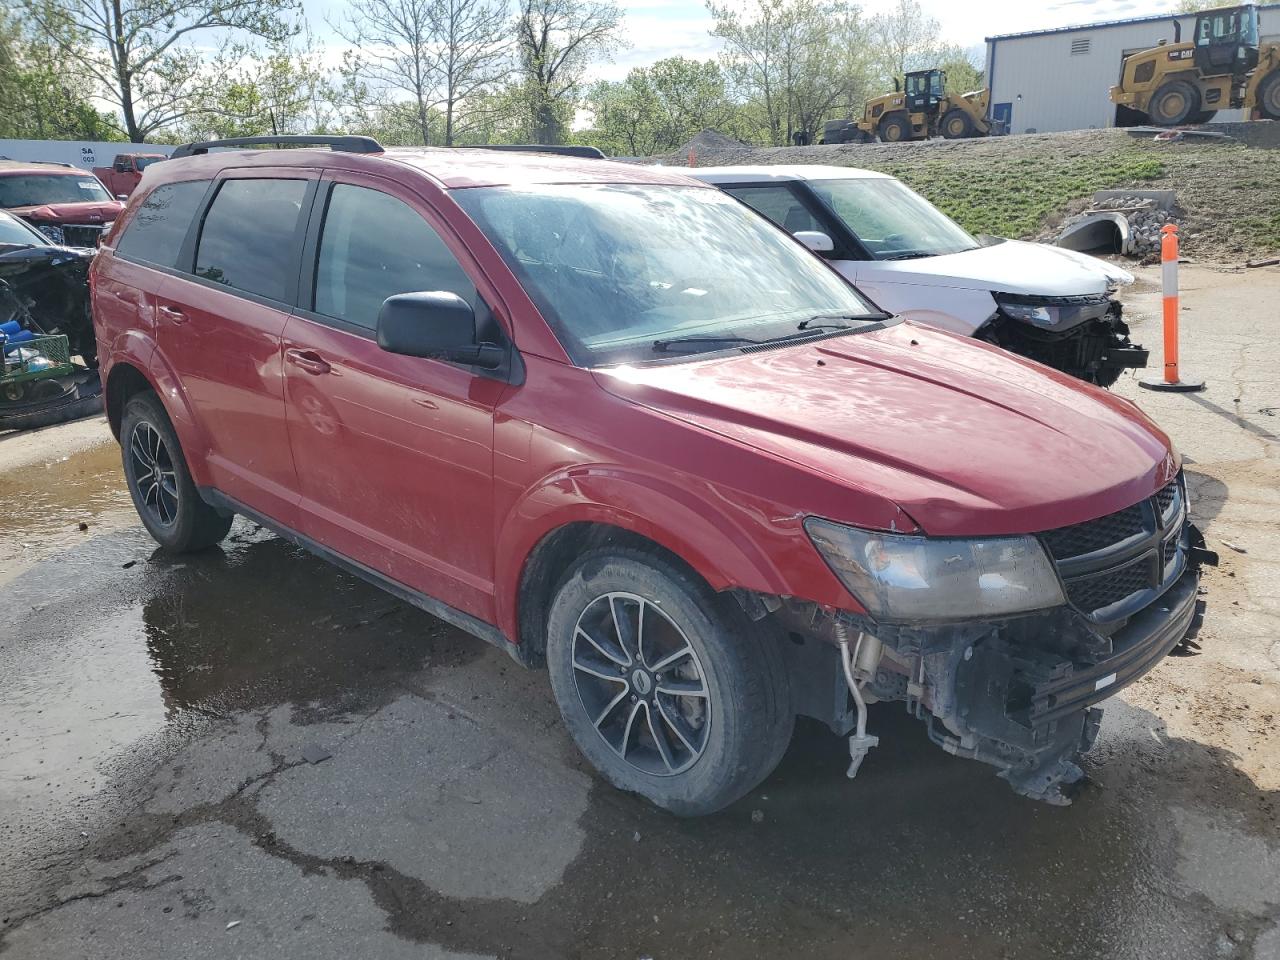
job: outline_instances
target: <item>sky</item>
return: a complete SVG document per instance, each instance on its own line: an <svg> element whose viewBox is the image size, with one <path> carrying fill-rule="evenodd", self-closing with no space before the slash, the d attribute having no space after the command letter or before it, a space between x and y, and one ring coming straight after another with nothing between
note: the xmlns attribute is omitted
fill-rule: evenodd
<svg viewBox="0 0 1280 960"><path fill-rule="evenodd" d="M940 23L942 40L970 49L979 61L984 57L983 39L990 35L1060 27L1165 13L1171 6L1170 0L1004 0L920 0L926 12ZM718 42L708 34L713 24L702 0L618 0L627 14L623 35L630 48L616 53L611 62L598 64L591 72L594 79L621 80L632 67L644 66L663 58L678 55L698 59L714 58L719 50ZM341 41L325 27L325 15L341 8L341 0L305 0L312 31L325 47L339 46ZM896 0L862 0L860 5L867 16L893 8Z"/></svg>

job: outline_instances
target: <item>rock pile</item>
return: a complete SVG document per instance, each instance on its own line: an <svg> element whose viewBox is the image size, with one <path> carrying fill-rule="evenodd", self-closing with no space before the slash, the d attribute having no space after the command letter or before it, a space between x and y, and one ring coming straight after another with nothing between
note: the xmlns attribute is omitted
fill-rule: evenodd
<svg viewBox="0 0 1280 960"><path fill-rule="evenodd" d="M1160 257L1161 231L1166 224L1182 225L1182 216L1149 197L1139 196L1112 195L1095 201L1080 213L1064 221L1058 229L1059 243L1074 232L1101 239L1107 238L1114 251L1144 262L1158 261ZM1079 226L1092 223L1104 228L1085 234L1091 228ZM1073 249L1084 249L1084 247L1071 244Z"/></svg>

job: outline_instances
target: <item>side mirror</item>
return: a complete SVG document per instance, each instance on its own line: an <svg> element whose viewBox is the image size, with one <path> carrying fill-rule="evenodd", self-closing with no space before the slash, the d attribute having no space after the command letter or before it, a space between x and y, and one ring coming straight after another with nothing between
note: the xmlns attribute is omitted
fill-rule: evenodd
<svg viewBox="0 0 1280 960"><path fill-rule="evenodd" d="M121 193L114 196L116 200L124 202L128 200L129 196L126 194Z"/></svg>
<svg viewBox="0 0 1280 960"><path fill-rule="evenodd" d="M793 235L810 250L816 253L828 253L834 251L834 242L828 234L818 231L797 231Z"/></svg>
<svg viewBox="0 0 1280 960"><path fill-rule="evenodd" d="M451 292L435 291L400 294L387 298L379 311L376 333L379 346L388 352L410 356L433 358L474 365L487 369L497 369L505 361L506 352L498 345L478 342L476 321L473 309L465 300Z"/></svg>

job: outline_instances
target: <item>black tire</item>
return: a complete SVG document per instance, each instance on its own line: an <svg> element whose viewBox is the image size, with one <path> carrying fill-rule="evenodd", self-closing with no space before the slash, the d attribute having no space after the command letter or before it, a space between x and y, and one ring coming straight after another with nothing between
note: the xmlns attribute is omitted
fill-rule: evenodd
<svg viewBox="0 0 1280 960"><path fill-rule="evenodd" d="M120 436L125 479L136 509L146 529L165 550L176 553L192 552L210 547L224 539L232 523L232 515L220 513L202 500L192 480L177 435L158 397L149 391L133 396L126 404L121 423Z"/></svg>
<svg viewBox="0 0 1280 960"><path fill-rule="evenodd" d="M778 640L759 624L751 622L731 599L714 593L702 580L663 556L637 549L605 547L585 553L568 571L557 588L549 611L546 657L553 691L566 726L581 751L609 782L682 817L709 814L742 797L773 771L789 744L794 723L786 672ZM622 633L630 635L633 653L617 642ZM634 653L637 623L643 623L638 654ZM698 694L670 693L698 688Z"/></svg>
<svg viewBox="0 0 1280 960"><path fill-rule="evenodd" d="M909 117L903 113L892 113L883 118L879 125L878 131L880 140L887 143L907 141L911 139L912 129Z"/></svg>
<svg viewBox="0 0 1280 960"><path fill-rule="evenodd" d="M940 127L943 137L949 139L957 139L973 137L975 130L975 126L971 117L963 110L957 107L950 110L945 114L941 122Z"/></svg>
<svg viewBox="0 0 1280 960"><path fill-rule="evenodd" d="M1149 102L1148 112L1154 124L1162 126L1175 126L1187 123L1201 110L1201 99L1199 91L1190 83L1184 80L1171 80L1159 87Z"/></svg>
<svg viewBox="0 0 1280 960"><path fill-rule="evenodd" d="M52 394L12 403L0 403L0 430L25 430L36 429L81 419L101 412L104 407L100 380L94 376L83 381L66 384Z"/></svg>
<svg viewBox="0 0 1280 960"><path fill-rule="evenodd" d="M1261 81L1257 89L1257 107L1263 118L1280 122L1280 70L1274 70Z"/></svg>

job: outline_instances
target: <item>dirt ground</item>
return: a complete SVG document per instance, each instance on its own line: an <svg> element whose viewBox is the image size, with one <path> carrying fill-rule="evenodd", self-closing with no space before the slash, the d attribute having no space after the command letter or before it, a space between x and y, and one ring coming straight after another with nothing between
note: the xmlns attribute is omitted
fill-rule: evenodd
<svg viewBox="0 0 1280 960"><path fill-rule="evenodd" d="M803 958L1280 959L1280 382L1280 268L1240 271L1184 266L1183 372L1208 381L1204 394L1153 394L1126 378L1116 388L1151 414L1184 451L1196 519L1223 560L1203 581L1208 610L1197 644L1109 701L1084 792L1070 808L1051 808L1014 796L988 767L943 755L895 704L872 707L870 730L882 738L853 783L845 779L846 742L812 725L802 725L780 769L752 795L714 818L678 821L600 783L561 730L545 677L239 520L224 549L175 560L158 553L133 516L105 421L97 419L0 439L0 955L21 959L266 957ZM1145 268L1125 299L1136 337L1160 356L1158 273Z"/></svg>

